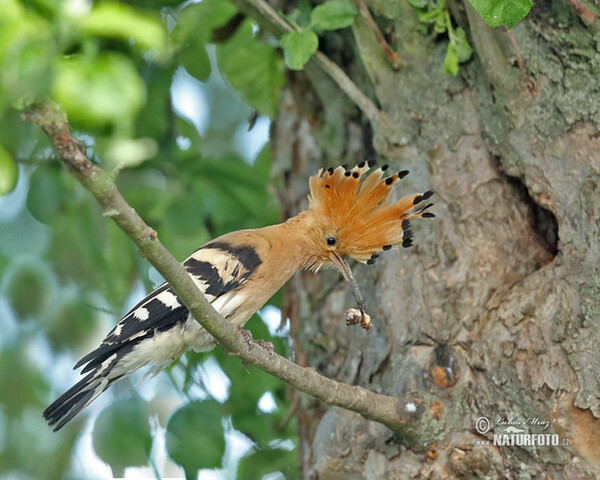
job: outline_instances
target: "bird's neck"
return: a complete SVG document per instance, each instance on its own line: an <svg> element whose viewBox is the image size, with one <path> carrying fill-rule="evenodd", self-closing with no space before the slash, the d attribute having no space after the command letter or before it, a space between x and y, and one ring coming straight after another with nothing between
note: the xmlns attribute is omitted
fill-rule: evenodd
<svg viewBox="0 0 600 480"><path fill-rule="evenodd" d="M278 260L282 262L281 266L292 273L299 269L308 268L315 262L312 254L315 250L311 246L313 242L311 235L311 228L313 224L313 220L309 212L302 212L283 223L267 227L262 229L268 237L273 247L273 251L280 252L281 258Z"/></svg>

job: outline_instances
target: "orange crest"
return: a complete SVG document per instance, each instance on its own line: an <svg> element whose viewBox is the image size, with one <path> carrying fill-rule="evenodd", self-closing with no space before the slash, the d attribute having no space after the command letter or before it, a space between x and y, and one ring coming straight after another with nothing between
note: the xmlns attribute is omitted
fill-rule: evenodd
<svg viewBox="0 0 600 480"><path fill-rule="evenodd" d="M400 245L407 247L412 245L412 234L409 221L414 218L432 218L435 214L424 211L433 204L420 204L434 193L430 191L407 196L391 204L391 194L396 184L409 173L403 171L384 177L387 165L380 167L367 176L363 175L373 166L370 162L362 162L351 169L340 166L334 169L322 170L310 178L309 210L331 249L341 256L349 256L360 262L372 263L377 256L377 252Z"/></svg>

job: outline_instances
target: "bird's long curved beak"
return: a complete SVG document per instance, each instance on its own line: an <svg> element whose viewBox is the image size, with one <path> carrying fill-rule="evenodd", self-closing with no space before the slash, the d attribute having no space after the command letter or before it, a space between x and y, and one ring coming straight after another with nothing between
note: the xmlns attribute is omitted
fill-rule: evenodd
<svg viewBox="0 0 600 480"><path fill-rule="evenodd" d="M363 315L368 315L364 299L356 281L352 273L352 271L348 263L345 258L340 256L336 253L332 251L332 261L338 270L340 270L351 289L360 310Z"/></svg>

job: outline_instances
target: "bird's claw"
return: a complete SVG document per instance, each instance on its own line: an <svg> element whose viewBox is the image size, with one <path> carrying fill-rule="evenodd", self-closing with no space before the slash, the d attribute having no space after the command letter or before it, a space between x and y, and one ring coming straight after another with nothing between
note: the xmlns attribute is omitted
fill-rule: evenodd
<svg viewBox="0 0 600 480"><path fill-rule="evenodd" d="M254 342L263 348L268 351L270 357L272 357L274 352L274 346L272 342L260 339L256 339L258 340L254 340Z"/></svg>
<svg viewBox="0 0 600 480"><path fill-rule="evenodd" d="M254 339L250 331L238 326L237 329L242 335L248 344L251 349L255 344L260 346L268 351L270 357L273 357L274 347L273 343L265 340L259 339Z"/></svg>
<svg viewBox="0 0 600 480"><path fill-rule="evenodd" d="M249 330L244 329L240 326L236 326L236 328L242 335L250 347L252 347L254 343L254 340L252 334Z"/></svg>

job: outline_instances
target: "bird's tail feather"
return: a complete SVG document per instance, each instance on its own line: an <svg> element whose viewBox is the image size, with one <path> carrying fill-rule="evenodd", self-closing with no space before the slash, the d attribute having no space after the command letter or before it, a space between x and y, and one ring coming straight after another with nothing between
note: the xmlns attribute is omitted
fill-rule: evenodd
<svg viewBox="0 0 600 480"><path fill-rule="evenodd" d="M112 384L115 380L110 381L104 375L98 375L98 372L92 372L77 383L50 405L43 413L43 417L47 420L49 425L54 427L54 432L59 430L85 407L96 398Z"/></svg>
<svg viewBox="0 0 600 480"><path fill-rule="evenodd" d="M54 431L58 431L77 414L99 396L103 392L115 382L133 371L124 371L120 363L122 356L115 353L103 362L99 364L86 376L74 385L50 405L43 413L43 417L47 420L49 425L54 427Z"/></svg>

